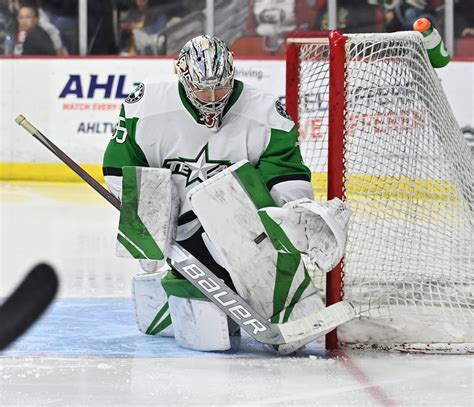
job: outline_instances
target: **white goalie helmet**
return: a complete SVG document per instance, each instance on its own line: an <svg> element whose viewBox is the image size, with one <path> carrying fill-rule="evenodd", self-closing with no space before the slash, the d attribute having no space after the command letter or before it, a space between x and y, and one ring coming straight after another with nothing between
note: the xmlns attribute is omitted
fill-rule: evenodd
<svg viewBox="0 0 474 407"><path fill-rule="evenodd" d="M205 124L209 127L219 126L221 121L223 112L233 90L234 76L233 55L225 43L215 36L202 35L192 39L185 44L180 52L176 65L179 80L185 90L187 97L203 117Z"/></svg>

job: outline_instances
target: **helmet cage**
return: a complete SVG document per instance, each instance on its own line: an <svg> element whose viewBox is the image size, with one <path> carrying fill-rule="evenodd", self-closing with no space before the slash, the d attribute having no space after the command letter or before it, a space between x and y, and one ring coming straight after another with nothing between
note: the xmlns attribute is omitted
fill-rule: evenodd
<svg viewBox="0 0 474 407"><path fill-rule="evenodd" d="M202 89L198 88L191 88L189 92L186 92L187 96L199 111L204 114L221 114L223 111L232 93L233 87L233 79L230 84L225 86L218 86L212 85L206 86ZM199 94L210 95L210 100L206 100ZM217 96L223 91L225 91L224 95L220 97Z"/></svg>

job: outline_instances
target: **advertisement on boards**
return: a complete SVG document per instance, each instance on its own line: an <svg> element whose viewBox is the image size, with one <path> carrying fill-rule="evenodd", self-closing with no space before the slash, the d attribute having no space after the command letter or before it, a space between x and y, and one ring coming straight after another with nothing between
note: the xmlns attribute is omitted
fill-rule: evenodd
<svg viewBox="0 0 474 407"><path fill-rule="evenodd" d="M3 105L1 116L1 131L8 136L3 140L4 146L0 153L0 162L55 162L55 157L34 141L27 138L23 131L13 121L18 114L23 114L26 118L66 152L70 151L75 160L82 163L100 163L104 149L114 129L122 101L132 92L141 81L166 79L174 74L173 60L168 59L114 59L21 59L2 60L1 90L9 102Z"/></svg>
<svg viewBox="0 0 474 407"><path fill-rule="evenodd" d="M3 135L0 153L0 162L27 162L31 163L56 162L56 158L15 124L14 119L18 114L22 114L79 163L100 164L104 150L116 124L121 103L141 81L157 81L169 79L174 73L174 58L131 59L117 58L68 58L64 59L3 59L0 64L0 90L3 96L1 101L0 126ZM451 62L448 66L437 71L450 105L461 128L468 132L474 127L474 105L473 94L474 62ZM274 59L259 60L236 59L236 78L272 94L283 102L285 98L285 61ZM316 117L304 123L300 129L303 143L311 134L311 138L325 130L326 123L323 118ZM327 103L317 94L307 94L304 101L307 111L312 106L323 106Z"/></svg>

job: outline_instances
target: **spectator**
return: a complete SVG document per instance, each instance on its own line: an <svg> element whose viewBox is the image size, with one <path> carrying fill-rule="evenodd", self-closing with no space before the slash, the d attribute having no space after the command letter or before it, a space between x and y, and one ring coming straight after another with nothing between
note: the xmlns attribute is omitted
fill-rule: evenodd
<svg viewBox="0 0 474 407"><path fill-rule="evenodd" d="M136 44L135 43L133 30L141 29L148 34L157 33L161 31L166 27L168 20L166 13L158 6L150 6L149 0L135 0L135 2L131 9L127 12L125 16L120 22L120 48L122 54L137 54Z"/></svg>
<svg viewBox="0 0 474 407"><path fill-rule="evenodd" d="M79 49L78 28L78 0L40 0L41 9L43 9L53 25L58 28L65 46L70 54L78 54Z"/></svg>
<svg viewBox="0 0 474 407"><path fill-rule="evenodd" d="M366 33L376 31L376 13L377 9L373 0L339 0L337 4L337 28L342 30L347 33ZM319 31L329 29L328 8L324 7L324 11L317 14L314 28Z"/></svg>
<svg viewBox="0 0 474 407"><path fill-rule="evenodd" d="M284 43L289 32L297 30L303 31L308 29L314 19L316 2L313 0L250 0L250 13L246 24L245 33L246 36L259 36L263 37L263 47L268 51L277 51L280 46Z"/></svg>
<svg viewBox="0 0 474 407"><path fill-rule="evenodd" d="M437 26L438 21L435 10L431 5L428 0L378 0L378 4L383 9L384 17L385 31L390 32L412 30L413 24L417 19L424 17L430 20L434 26Z"/></svg>
<svg viewBox="0 0 474 407"><path fill-rule="evenodd" d="M17 43L15 46L15 55L55 55L56 53L52 42L49 36L44 29L39 26L39 12L37 7L33 5L21 5L18 11L18 26Z"/></svg>
<svg viewBox="0 0 474 407"><path fill-rule="evenodd" d="M13 49L17 28L16 13L12 13L7 0L0 0L0 54L5 55L12 55Z"/></svg>
<svg viewBox="0 0 474 407"><path fill-rule="evenodd" d="M458 0L455 4L455 37L474 37L474 12L473 7L472 0Z"/></svg>
<svg viewBox="0 0 474 407"><path fill-rule="evenodd" d="M63 44L60 33L57 27L52 24L48 16L42 8L38 7L39 17L39 25L43 30L47 32L51 39L57 55L68 55L68 51ZM17 14L20 8L23 3L38 6L37 2L33 1L27 2L26 3L21 0L9 0L9 5L10 9L13 13Z"/></svg>
<svg viewBox="0 0 474 407"><path fill-rule="evenodd" d="M472 0L458 0L455 2L454 17L454 35L455 39L454 46L454 55L461 57L474 57L474 16Z"/></svg>

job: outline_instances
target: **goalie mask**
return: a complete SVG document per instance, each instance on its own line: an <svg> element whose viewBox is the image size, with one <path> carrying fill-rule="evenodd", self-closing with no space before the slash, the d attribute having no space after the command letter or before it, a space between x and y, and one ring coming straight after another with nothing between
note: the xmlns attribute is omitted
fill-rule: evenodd
<svg viewBox="0 0 474 407"><path fill-rule="evenodd" d="M203 120L207 127L218 129L222 121L223 112L233 90L234 75L233 56L225 43L213 36L202 35L194 38L187 42L180 52L177 63L177 71L179 79L185 90L187 97L202 116Z"/></svg>

